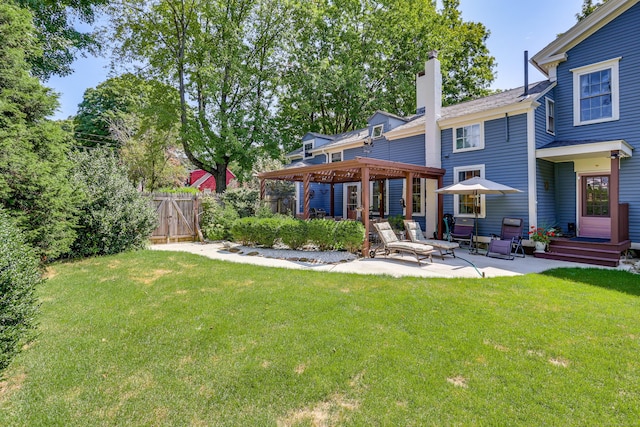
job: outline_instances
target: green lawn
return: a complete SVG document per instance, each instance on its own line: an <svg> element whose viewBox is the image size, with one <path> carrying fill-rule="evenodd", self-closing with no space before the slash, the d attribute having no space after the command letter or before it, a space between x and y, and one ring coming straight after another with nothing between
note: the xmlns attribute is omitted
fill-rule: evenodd
<svg viewBox="0 0 640 427"><path fill-rule="evenodd" d="M637 424L640 416L640 278L629 273L592 269L559 270L540 275L490 279L432 279L377 277L275 269L219 262L190 254L145 251L51 266L48 282L40 289L42 308L39 337L14 361L0 390L0 426L166 425L171 426L379 425L400 426L445 425L588 425Z"/></svg>

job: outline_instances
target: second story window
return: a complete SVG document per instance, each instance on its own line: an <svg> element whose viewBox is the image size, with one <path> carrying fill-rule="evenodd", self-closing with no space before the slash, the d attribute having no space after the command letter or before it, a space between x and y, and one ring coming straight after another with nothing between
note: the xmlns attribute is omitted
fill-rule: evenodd
<svg viewBox="0 0 640 427"><path fill-rule="evenodd" d="M331 153L330 157L330 161L331 163L335 162L339 162L342 161L342 153L340 152L336 153Z"/></svg>
<svg viewBox="0 0 640 427"><path fill-rule="evenodd" d="M583 67L572 69L573 74L574 126L615 120L619 119L619 85L618 81L619 57L611 60Z"/></svg>
<svg viewBox="0 0 640 427"><path fill-rule="evenodd" d="M484 141L482 135L482 127L480 123L457 128L454 131L454 152L476 150L484 148Z"/></svg>
<svg viewBox="0 0 640 427"><path fill-rule="evenodd" d="M382 124L377 125L373 126L371 134L371 138L374 139L381 138L383 135L384 125Z"/></svg>
<svg viewBox="0 0 640 427"><path fill-rule="evenodd" d="M307 158L311 157L313 156L312 152L314 144L312 143L314 142L306 142L308 143L304 143L304 157Z"/></svg>
<svg viewBox="0 0 640 427"><path fill-rule="evenodd" d="M551 134L555 134L555 102L547 97L546 99L546 131Z"/></svg>

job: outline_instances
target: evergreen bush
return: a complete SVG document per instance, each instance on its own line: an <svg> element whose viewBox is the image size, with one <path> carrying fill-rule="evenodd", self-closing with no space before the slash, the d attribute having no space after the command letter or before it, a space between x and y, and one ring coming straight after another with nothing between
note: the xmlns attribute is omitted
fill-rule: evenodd
<svg viewBox="0 0 640 427"><path fill-rule="evenodd" d="M255 225L259 218L251 217L244 217L246 218L241 218L234 221L231 228L231 233L234 240L239 242L244 245L254 244L257 240L256 235L256 229Z"/></svg>
<svg viewBox="0 0 640 427"><path fill-rule="evenodd" d="M106 255L145 247L151 234L157 225L158 219L149 199L141 195L128 180L126 170L118 161L115 155L106 149L94 149L89 152L76 152L71 156L74 163L74 172L72 180L82 195L79 205L79 220L77 230L78 237L72 246L71 256L83 256Z"/></svg>
<svg viewBox="0 0 640 427"><path fill-rule="evenodd" d="M313 219L307 222L307 226L308 236L309 240L321 250L327 250L335 247L334 233L337 222L332 220L318 219Z"/></svg>
<svg viewBox="0 0 640 427"><path fill-rule="evenodd" d="M306 244L308 239L307 222L292 218L287 218L282 220L279 230L279 236L283 243L292 249L300 249Z"/></svg>
<svg viewBox="0 0 640 427"><path fill-rule="evenodd" d="M340 248L344 248L350 252L354 253L361 249L363 243L365 238L365 229L363 224L360 221L346 220L337 222L335 226L334 237L336 244Z"/></svg>
<svg viewBox="0 0 640 427"><path fill-rule="evenodd" d="M31 331L35 328L36 316L38 309L35 289L42 281L39 269L39 262L36 251L25 243L23 234L4 211L0 209L0 371L4 370L21 347L31 336Z"/></svg>

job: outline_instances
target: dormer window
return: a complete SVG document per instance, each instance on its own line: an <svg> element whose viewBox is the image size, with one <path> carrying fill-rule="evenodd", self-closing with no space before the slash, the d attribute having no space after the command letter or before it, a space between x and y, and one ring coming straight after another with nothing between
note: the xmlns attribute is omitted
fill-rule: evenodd
<svg viewBox="0 0 640 427"><path fill-rule="evenodd" d="M304 143L304 158L308 158L313 156L312 149L313 151L314 145L313 141L310 142L308 142Z"/></svg>
<svg viewBox="0 0 640 427"><path fill-rule="evenodd" d="M371 134L371 138L373 139L377 139L382 137L383 135L384 125L382 124L377 125L373 126Z"/></svg>

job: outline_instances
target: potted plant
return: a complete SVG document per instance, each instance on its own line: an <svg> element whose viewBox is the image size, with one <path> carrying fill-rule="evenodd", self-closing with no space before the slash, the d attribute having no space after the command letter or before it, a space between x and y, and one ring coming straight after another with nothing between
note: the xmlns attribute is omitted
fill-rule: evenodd
<svg viewBox="0 0 640 427"><path fill-rule="evenodd" d="M535 242L535 252L544 252L547 246L551 240L551 237L555 237L555 231L551 228L531 226L531 230L527 233L530 235L530 239Z"/></svg>

